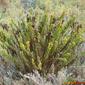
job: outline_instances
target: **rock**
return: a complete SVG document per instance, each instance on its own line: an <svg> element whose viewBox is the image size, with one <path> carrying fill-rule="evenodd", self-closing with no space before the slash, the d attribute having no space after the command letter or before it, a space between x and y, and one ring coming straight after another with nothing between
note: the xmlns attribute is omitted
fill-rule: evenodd
<svg viewBox="0 0 85 85"><path fill-rule="evenodd" d="M4 76L3 79L3 81L4 85L12 85L12 79L8 77Z"/></svg>
<svg viewBox="0 0 85 85"><path fill-rule="evenodd" d="M0 75L0 85L1 85L5 84L3 83L4 81L2 77Z"/></svg>
<svg viewBox="0 0 85 85"><path fill-rule="evenodd" d="M26 79L22 79L20 80L15 80L13 81L13 85L29 85L27 80Z"/></svg>
<svg viewBox="0 0 85 85"><path fill-rule="evenodd" d="M37 0L21 0L21 3L24 9L26 10L31 7L35 7L36 1Z"/></svg>
<svg viewBox="0 0 85 85"><path fill-rule="evenodd" d="M16 69L14 64L12 62L8 61L6 61L1 55L0 58L0 85L13 85L13 81L16 80L20 80L21 79L21 75L19 73ZM17 84L16 83L16 85L17 85Z"/></svg>

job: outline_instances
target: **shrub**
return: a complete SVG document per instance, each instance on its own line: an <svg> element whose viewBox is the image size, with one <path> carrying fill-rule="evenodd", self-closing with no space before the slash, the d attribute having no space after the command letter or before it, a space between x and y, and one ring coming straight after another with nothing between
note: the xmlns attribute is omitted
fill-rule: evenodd
<svg viewBox="0 0 85 85"><path fill-rule="evenodd" d="M76 20L74 16L69 16L64 13L66 12L63 12L60 16L56 16L56 12L51 12L48 10L42 10L38 8L34 8L36 9L30 9L26 17L25 18L20 20L21 21L16 21L12 19L10 24L8 25L10 26L2 25L1 24L1 28L4 28L0 30L0 45L4 51L4 53L0 53L3 55L1 56L7 56L11 58L9 59L12 59L18 69L23 72L32 72L33 70L37 70L42 73L50 73L52 72L57 73L62 67L67 66L72 63L75 59L76 58L75 51L76 46L80 44L82 41L81 37L81 33L82 29L79 28L81 28L81 24L79 24Z"/></svg>

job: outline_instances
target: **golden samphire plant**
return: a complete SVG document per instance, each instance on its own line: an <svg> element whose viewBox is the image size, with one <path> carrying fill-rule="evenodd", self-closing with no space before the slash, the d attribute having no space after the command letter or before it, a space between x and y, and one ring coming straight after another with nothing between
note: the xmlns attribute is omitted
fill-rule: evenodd
<svg viewBox="0 0 85 85"><path fill-rule="evenodd" d="M4 28L0 30L0 45L5 51L4 50L4 55L10 57L10 59L12 59L16 66L18 70L22 71L23 72L32 72L33 70L37 70L42 73L52 73L50 72L58 73L56 72L62 68L62 67L67 66L72 63L75 59L76 58L75 49L82 41L81 34L82 29L80 28L82 27L80 23L74 18L76 17L68 15L70 16L65 15L65 12L58 16L56 16L56 12L51 13L49 10L44 10L37 8L33 9L30 9L27 15L22 19L18 21L16 21L12 19L9 25L10 26L5 25L1 25L0 29L1 28ZM2 54L1 52L0 54Z"/></svg>

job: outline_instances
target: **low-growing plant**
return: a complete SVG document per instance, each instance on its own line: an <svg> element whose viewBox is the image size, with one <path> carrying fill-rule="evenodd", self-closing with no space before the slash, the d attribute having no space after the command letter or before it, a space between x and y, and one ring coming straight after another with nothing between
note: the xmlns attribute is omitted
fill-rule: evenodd
<svg viewBox="0 0 85 85"><path fill-rule="evenodd" d="M82 42L81 33L82 29L81 28L82 26L76 20L74 16L69 16L64 13L66 12L63 12L60 16L56 16L56 12L51 12L48 10L42 10L38 8L34 8L36 9L30 9L26 17L25 17L19 21L14 21L16 20L11 19L9 26L3 24L2 26L1 24L1 28L4 28L0 30L0 45L4 51L5 52L1 53L0 54L10 57L10 59L12 59L18 69L23 72L32 72L33 70L37 70L42 73L57 73L62 67L67 66L72 63L75 59L76 57L75 52L75 48Z"/></svg>

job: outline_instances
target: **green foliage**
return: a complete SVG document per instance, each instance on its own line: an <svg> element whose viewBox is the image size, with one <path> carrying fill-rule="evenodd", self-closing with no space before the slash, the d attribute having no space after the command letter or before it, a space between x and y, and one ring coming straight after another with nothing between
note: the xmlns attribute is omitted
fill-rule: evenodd
<svg viewBox="0 0 85 85"><path fill-rule="evenodd" d="M63 67L69 65L76 57L75 53L75 49L78 44L82 42L81 35L81 30L82 32L81 26L76 20L74 16L67 16L64 11L60 16L56 17L56 12L50 13L50 11L46 10L45 11L38 8L34 8L36 9L30 9L27 16L23 19L19 21L16 21L12 19L11 20L8 28L1 26L2 30L0 30L0 47L1 45L2 49L5 49L5 55L2 53L0 53L2 55L10 57L16 65L19 70L23 72L30 72L36 69L42 73L55 72L55 73Z"/></svg>

